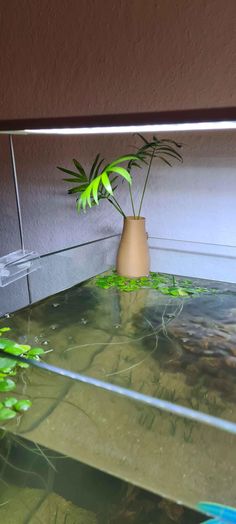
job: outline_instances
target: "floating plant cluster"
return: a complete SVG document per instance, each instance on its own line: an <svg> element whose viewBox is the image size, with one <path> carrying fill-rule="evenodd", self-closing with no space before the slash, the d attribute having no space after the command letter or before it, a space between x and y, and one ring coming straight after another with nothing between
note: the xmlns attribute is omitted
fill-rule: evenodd
<svg viewBox="0 0 236 524"><path fill-rule="evenodd" d="M16 360L5 357L0 357L0 393L8 393L14 390L17 385L12 377L16 376L18 371L22 368L28 368L30 364ZM21 345L7 338L3 338L5 334L10 331L10 327L4 327L0 329L0 350L5 353L10 355L27 357L28 359L39 360L40 356L44 354L44 350L40 348L33 348L29 345ZM14 418L17 414L21 414L26 411L31 407L31 401L27 399L23 399L19 400L13 397L7 397L0 401L0 422Z"/></svg>
<svg viewBox="0 0 236 524"><path fill-rule="evenodd" d="M136 291L140 289L147 288L154 289L163 294L172 296L183 297L198 295L202 293L209 293L209 289L195 286L194 285L191 279L178 279L178 282L175 277L170 275L160 274L156 272L150 272L150 275L146 277L135 278L131 278L120 276L114 270L111 275L98 276L95 281L97 286L103 289L117 288L122 291L129 292ZM210 292L216 292L213 288Z"/></svg>

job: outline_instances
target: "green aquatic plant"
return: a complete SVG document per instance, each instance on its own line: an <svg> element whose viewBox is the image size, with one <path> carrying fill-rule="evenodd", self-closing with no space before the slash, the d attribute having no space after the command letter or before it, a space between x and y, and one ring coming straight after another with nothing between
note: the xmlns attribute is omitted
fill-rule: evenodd
<svg viewBox="0 0 236 524"><path fill-rule="evenodd" d="M190 404L191 409L195 410L199 410L200 406L200 404L199 400L193 397L190 397L188 400L189 406Z"/></svg>
<svg viewBox="0 0 236 524"><path fill-rule="evenodd" d="M192 436L194 428L195 426L196 428L196 422L195 422L191 420L186 418L185 420L184 418L184 424L185 428L183 436L186 443L192 443L193 441Z"/></svg>
<svg viewBox="0 0 236 524"><path fill-rule="evenodd" d="M211 415L218 417L222 415L225 410L225 406L216 398L208 395L208 391L198 386L197 386L191 390L191 396L188 400L189 406L193 409L198 411L201 410L207 411Z"/></svg>
<svg viewBox="0 0 236 524"><path fill-rule="evenodd" d="M33 348L29 345L23 345L4 337L5 333L10 331L10 327L2 327L0 330L0 350L5 353L10 355L27 357L28 359L39 360L41 355L45 353L42 348ZM2 356L0 356L0 393L7 393L13 391L16 386L14 379L10 378L16 376L19 369L24 369L29 367L29 364L16 360ZM0 422L12 419L18 414L25 412L30 408L32 404L30 400L26 399L17 400L15 397L7 397L0 402Z"/></svg>
<svg viewBox="0 0 236 524"><path fill-rule="evenodd" d="M139 218L141 215L142 206L153 162L157 158L170 167L172 166L171 162L173 159L182 162L182 157L178 150L183 146L173 140L165 139L159 139L155 136L149 141L141 135L137 135L142 142L140 147L137 147L134 153L121 156L108 164L104 165L104 159L98 153L88 173L78 160L73 159L74 169L69 169L58 166L58 169L71 177L63 180L76 185L68 190L68 194L77 194L77 199L76 204L78 212L85 210L99 204L100 200L107 200L123 217L127 217L124 211L114 195L118 185L118 180L120 177L128 183L129 192L132 210L134 218ZM133 168L142 168L143 166L147 169L143 188L137 213L136 214L132 188L133 175L131 175Z"/></svg>
<svg viewBox="0 0 236 524"><path fill-rule="evenodd" d="M97 286L103 289L107 289L116 288L122 291L129 292L135 291L146 288L155 289L159 292L165 295L169 295L175 297L186 297L196 295L203 293L208 293L211 291L206 288L195 286L191 280L182 279L178 279L178 283L174 276L160 274L152 271L148 277L130 278L119 276L114 270L112 274L96 277L95 282Z"/></svg>
<svg viewBox="0 0 236 524"><path fill-rule="evenodd" d="M176 393L176 390L174 389L169 389L163 386L163 387L160 388L160 398L162 398L168 401L169 402L174 403L178 402L179 399Z"/></svg>
<svg viewBox="0 0 236 524"><path fill-rule="evenodd" d="M225 409L224 405L220 404L215 397L213 398L208 400L207 398L206 403L208 409L208 413L212 415L217 417L221 416Z"/></svg>
<svg viewBox="0 0 236 524"><path fill-rule="evenodd" d="M30 400L26 399L17 400L16 398L12 397L8 397L1 402L0 403L0 421L7 420L14 418L17 414L25 412L31 407L32 403Z"/></svg>
<svg viewBox="0 0 236 524"><path fill-rule="evenodd" d="M171 436L175 436L177 428L178 417L173 415L172 415L170 419L170 432Z"/></svg>
<svg viewBox="0 0 236 524"><path fill-rule="evenodd" d="M150 430L152 429L155 419L155 413L151 410L150 409L146 410L144 409L141 413L138 421L140 425L145 427L145 429Z"/></svg>

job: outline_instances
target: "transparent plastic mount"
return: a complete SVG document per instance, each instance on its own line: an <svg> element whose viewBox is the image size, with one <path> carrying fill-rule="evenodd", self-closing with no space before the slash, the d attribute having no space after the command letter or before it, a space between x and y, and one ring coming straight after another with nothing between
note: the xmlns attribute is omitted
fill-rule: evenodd
<svg viewBox="0 0 236 524"><path fill-rule="evenodd" d="M25 250L21 249L10 253L0 258L0 287L4 287L14 282L19 279L24 277L40 268L41 266L40 257L38 253L33 251Z"/></svg>

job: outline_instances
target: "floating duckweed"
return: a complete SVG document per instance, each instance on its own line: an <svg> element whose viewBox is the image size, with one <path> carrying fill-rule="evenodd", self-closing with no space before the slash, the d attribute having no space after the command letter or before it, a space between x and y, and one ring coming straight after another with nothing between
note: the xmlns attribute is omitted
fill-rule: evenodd
<svg viewBox="0 0 236 524"><path fill-rule="evenodd" d="M15 417L16 416L16 412L9 408L4 408L4 407L0 409L0 421L9 420Z"/></svg>
<svg viewBox="0 0 236 524"><path fill-rule="evenodd" d="M9 397L0 402L0 421L7 420L9 420L15 417L17 413L22 413L27 411L31 407L32 403L30 400L26 399L17 400L17 399L13 397Z"/></svg>
<svg viewBox="0 0 236 524"><path fill-rule="evenodd" d="M0 378L0 392L7 392L12 390L15 389L15 385L14 381L8 378Z"/></svg>
<svg viewBox="0 0 236 524"><path fill-rule="evenodd" d="M14 369L16 365L16 361L8 358L0 358L0 371L5 374L9 374Z"/></svg>
<svg viewBox="0 0 236 524"><path fill-rule="evenodd" d="M195 287L191 279L178 279L178 283L174 276L161 274L154 272L150 272L150 275L146 277L134 278L119 276L114 270L111 275L98 276L95 280L97 286L103 289L107 289L116 288L122 291L129 292L135 291L146 288L155 289L159 292L165 295L169 295L175 297L184 297L196 295L203 293L209 293L208 289L200 287ZM210 290L211 292L215 292L215 290Z"/></svg>
<svg viewBox="0 0 236 524"><path fill-rule="evenodd" d="M18 403L17 399L13 397L8 397L10 398L6 398L1 404L8 408L11 408Z"/></svg>
<svg viewBox="0 0 236 524"><path fill-rule="evenodd" d="M29 345L23 344L19 344L9 339L1 337L11 329L7 327L0 328L0 348L4 353L16 356L23 356L33 360L39 360L41 355L44 354L44 349L37 347L33 348ZM18 368L28 368L29 364L15 360L15 359L4 357L0 357L0 393L4 393L9 392L15 389L16 385L14 381L9 376L16 375ZM15 417L18 412L20 414L26 412L31 407L32 403L29 399L24 399L18 400L13 397L8 397L0 402L0 421L9 420Z"/></svg>
<svg viewBox="0 0 236 524"><path fill-rule="evenodd" d="M10 328L8 327L2 327L4 328L0 328L0 334L10 331Z"/></svg>
<svg viewBox="0 0 236 524"><path fill-rule="evenodd" d="M19 412L23 412L28 411L29 408L31 407L32 403L30 400L26 399L22 399L18 401L16 402L18 403L14 404L14 409Z"/></svg>

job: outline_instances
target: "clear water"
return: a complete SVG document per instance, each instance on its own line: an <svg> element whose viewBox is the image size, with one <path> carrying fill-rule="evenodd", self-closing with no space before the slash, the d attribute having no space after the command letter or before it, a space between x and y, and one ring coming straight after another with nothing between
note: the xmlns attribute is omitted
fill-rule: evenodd
<svg viewBox="0 0 236 524"><path fill-rule="evenodd" d="M23 453L17 451L20 445L28 453L31 471L40 475L39 455L35 454L36 446L44 447L57 462L58 477L45 458L40 457L49 473L41 475L49 488L30 481L19 479L3 465L4 473L2 480L10 485L16 496L21 498L19 489L44 489L94 513L98 522L135 522L155 523L170 519L182 522L186 517L186 509L180 514L180 506L171 505L166 498L194 509L200 500L208 500L235 506L236 464L236 436L232 433L154 407L142 402L52 373L32 367L18 376L17 395L33 399L32 409L18 420L4 424L8 431L7 438L17 439L13 446L13 458L22 459ZM130 293L114 290L101 290L91 280L18 312L6 319L1 319L0 324L12 327L11 337L20 342L40 346L49 351L44 358L50 364L113 384L182 406L228 421L236 422L235 396L236 392L235 368L236 352L236 286L196 281L198 285L217 288L218 292L190 298L179 298L160 295L156 290L145 289ZM100 478L108 479L101 471L112 475L99 499L103 505L101 512L96 507L96 490L91 489L91 499L85 504L78 495L85 484L80 475L89 465L93 467L90 480L101 488ZM140 486L144 491L127 486L126 482ZM29 501L33 500L33 491L27 495ZM25 515L21 522L32 522ZM1 512L10 507L0 506ZM191 513L191 518L199 519Z"/></svg>
<svg viewBox="0 0 236 524"><path fill-rule="evenodd" d="M1 523L8 524L130 524L153 524L158 523L169 524L176 522L183 524L197 524L205 518L199 514L158 496L138 488L88 466L11 434L5 434L1 441L1 454L0 458L1 476L0 511Z"/></svg>

